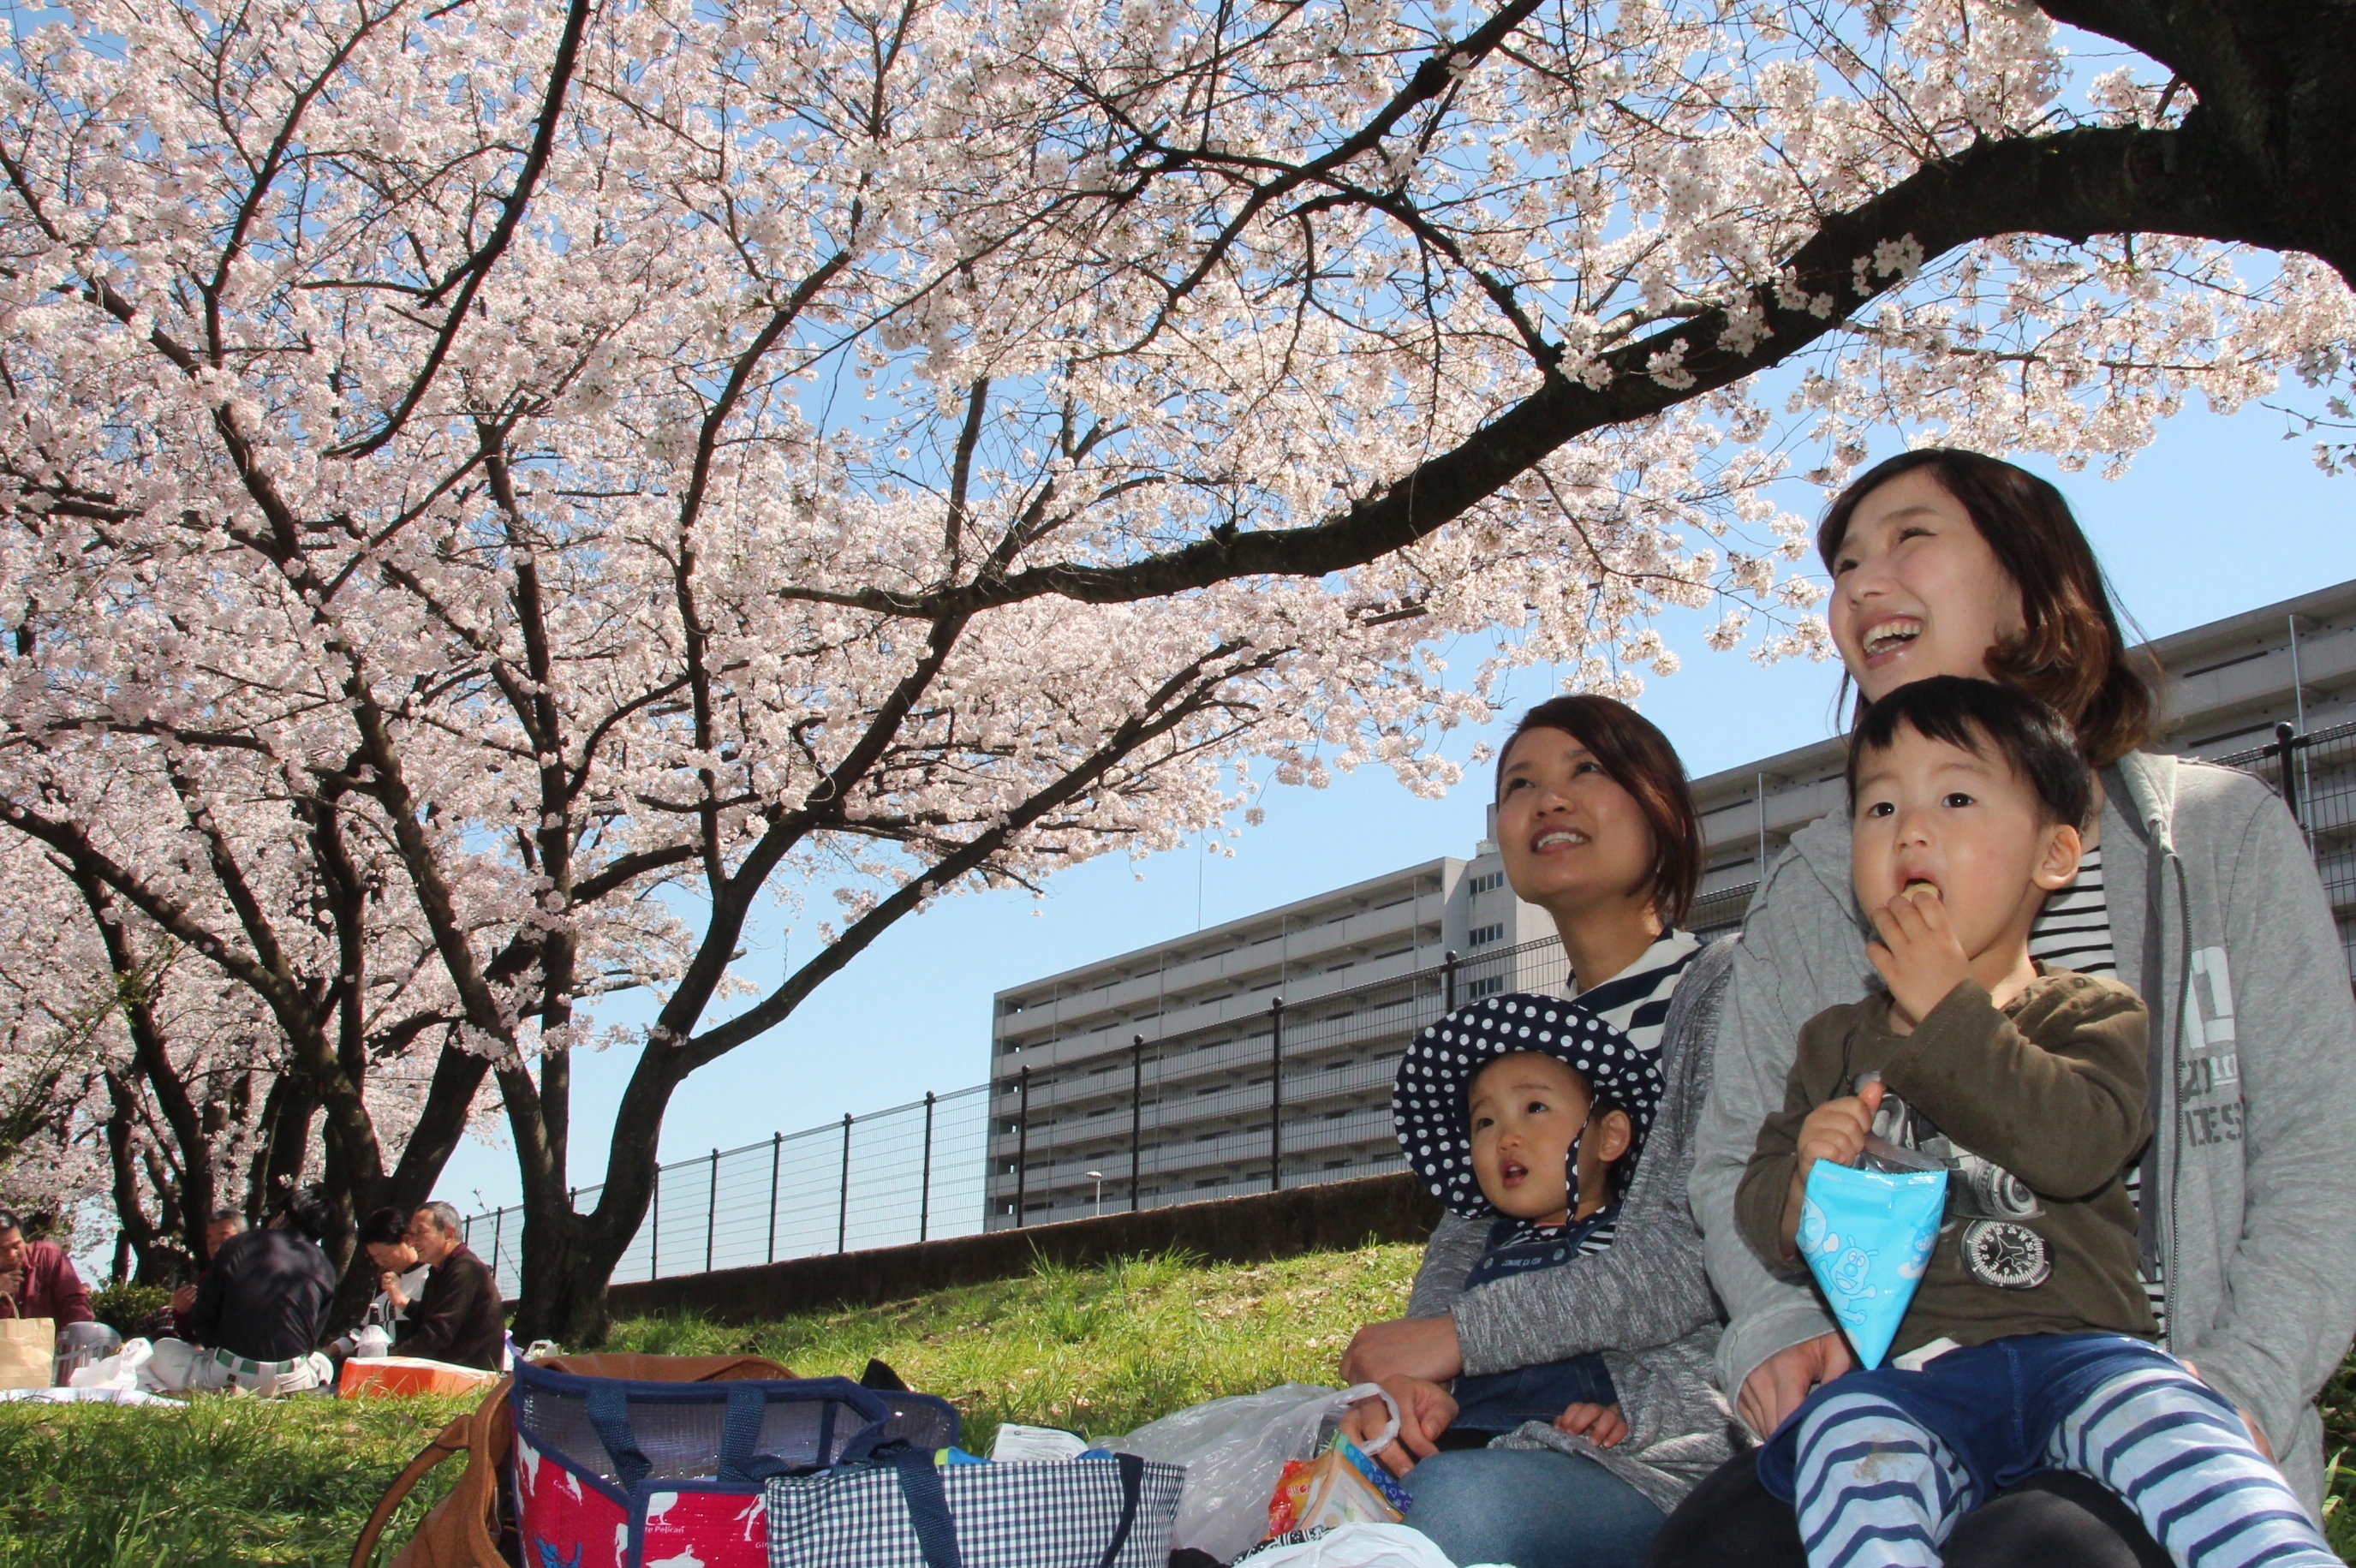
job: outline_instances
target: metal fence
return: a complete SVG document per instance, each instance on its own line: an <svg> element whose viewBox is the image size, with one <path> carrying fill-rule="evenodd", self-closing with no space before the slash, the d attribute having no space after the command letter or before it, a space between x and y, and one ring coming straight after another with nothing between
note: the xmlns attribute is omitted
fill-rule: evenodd
<svg viewBox="0 0 2356 1568"><path fill-rule="evenodd" d="M1025 1104L1025 1072L999 1083L1002 1142L1017 1154L1011 1174L1027 1197L1087 1184L1087 1201L1030 1203L1021 1223L1074 1217L1101 1204L1151 1207L1269 1188L1342 1179L1400 1168L1386 1096L1404 1041L1450 1007L1506 989L1558 987L1566 973L1558 942L1549 939L1416 970L1389 982L1319 997L1236 1040L1200 1048L1183 1039L1156 1042L1153 1061L1122 1052L1109 1072L1076 1072L1069 1083L1041 1083ZM648 1215L611 1276L616 1284L973 1233L991 1221L992 1170L991 1084L981 1084L659 1167ZM1256 1156L1257 1171L1141 1193L1143 1179L1165 1171L1162 1135L1180 1121L1163 1112L1164 1096L1186 1098L1183 1124L1191 1130L1237 1110L1248 1125L1186 1142L1190 1169L1222 1153ZM464 1234L511 1298L520 1291L521 1207L509 1206L467 1217ZM1744 883L1698 899L1688 924L1705 937L1738 925L1755 884ZM1057 1158L1076 1115L1120 1135L1121 1161ZM1231 1071L1236 1083L1212 1095L1191 1093L1200 1080ZM599 1188L574 1191L575 1210L595 1204Z"/></svg>
<svg viewBox="0 0 2356 1568"><path fill-rule="evenodd" d="M649 1212L611 1278L622 1283L973 1233L981 1229L988 1114L987 1084L916 1101L659 1168ZM467 1244L492 1265L505 1295L519 1292L521 1208L511 1206L472 1216L464 1222ZM599 1188L575 1190L574 1208L595 1204Z"/></svg>
<svg viewBox="0 0 2356 1568"><path fill-rule="evenodd" d="M2212 760L2222 764L2239 767L2263 779L2279 794L2304 831L2340 931L2344 957L2356 984L2356 721L2301 735L2288 723L2277 725L2275 742Z"/></svg>

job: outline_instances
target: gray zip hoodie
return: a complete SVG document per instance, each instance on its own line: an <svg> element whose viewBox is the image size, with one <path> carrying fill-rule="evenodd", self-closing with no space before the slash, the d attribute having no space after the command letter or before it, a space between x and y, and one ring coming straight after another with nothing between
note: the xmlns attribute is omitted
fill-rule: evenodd
<svg viewBox="0 0 2356 1568"><path fill-rule="evenodd" d="M1593 1459L1666 1511L1744 1444L1743 1429L1711 1381L1719 1315L1702 1267L1701 1250L1685 1195L1692 1147L1721 1013L1733 944L1723 939L1702 949L1676 987L1662 1033L1664 1091L1650 1139L1623 1200L1615 1241L1600 1253L1464 1290L1462 1282L1485 1245L1488 1224L1451 1213L1443 1216L1428 1247L1408 1306L1410 1317L1452 1314L1467 1373L1504 1371L1590 1352L1602 1354L1630 1431L1619 1445L1606 1449L1535 1421L1492 1442L1492 1447L1555 1449Z"/></svg>
<svg viewBox="0 0 2356 1568"><path fill-rule="evenodd" d="M2142 752L2106 771L2101 840L2118 976L2149 1006L2154 1144L2143 1157L2142 1242L2147 1259L2165 1264L2170 1349L2256 1420L2310 1511L2319 1510L2324 1481L2317 1395L2356 1331L2356 1008L2333 920L2299 829L2264 784L2232 769ZM1849 820L1837 812L1803 829L1775 863L1743 926L1690 1187L1711 1281L1732 1319L1717 1351L1719 1376L1730 1396L1772 1352L1833 1329L1812 1288L1768 1274L1734 1225L1734 1196L1764 1116L1780 1105L1800 1026L1817 1012L1879 987L1863 952L1869 928L1852 895Z"/></svg>

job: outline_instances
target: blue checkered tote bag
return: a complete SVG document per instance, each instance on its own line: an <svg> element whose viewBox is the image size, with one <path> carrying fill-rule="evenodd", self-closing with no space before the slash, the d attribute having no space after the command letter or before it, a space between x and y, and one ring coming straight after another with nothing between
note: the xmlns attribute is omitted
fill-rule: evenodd
<svg viewBox="0 0 2356 1568"><path fill-rule="evenodd" d="M1124 1455L1054 1463L996 1463L938 1467L931 1452L898 1447L819 1474L770 1479L766 1491L770 1568L1165 1568L1184 1473L1183 1467Z"/></svg>

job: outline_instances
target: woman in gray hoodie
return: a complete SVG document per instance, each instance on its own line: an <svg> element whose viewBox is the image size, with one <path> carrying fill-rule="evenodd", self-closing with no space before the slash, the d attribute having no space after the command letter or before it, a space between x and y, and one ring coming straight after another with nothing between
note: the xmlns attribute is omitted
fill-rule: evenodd
<svg viewBox="0 0 2356 1568"><path fill-rule="evenodd" d="M1598 697L1567 697L1532 709L1500 754L1495 835L1514 893L1554 916L1575 983L1565 1010L1591 1020L1614 1044L1657 1064L1660 1099L1608 1233L1589 1234L1567 1260L1558 1245L1538 1264L1487 1277L1494 1214L1454 1201L1431 1239L1404 1318L1362 1328L1343 1360L1349 1381L1382 1381L1402 1406L1401 1443L1382 1456L1405 1477L1416 1503L1408 1519L1459 1563L1512 1563L1518 1568L1635 1568L1670 1507L1734 1452L1739 1429L1711 1375L1719 1322L1685 1192L1732 944L1704 944L1678 927L1701 871L1701 835L1681 763L1661 731L1622 704ZM1599 1360L1608 1386L1565 1408L1554 1363ZM1368 1435L1379 1407L1365 1403L1354 1412L1352 1430ZM1468 1375L1483 1392L1457 1420Z"/></svg>
<svg viewBox="0 0 2356 1568"><path fill-rule="evenodd" d="M2051 897L2032 940L2032 955L2051 966L2114 976L2140 992L2150 1009L2154 1139L2133 1175L2140 1215L2144 1276L2169 1349L2237 1405L2311 1511L2319 1511L2324 1478L2316 1396L2356 1332L2356 1008L2334 921L2297 827L2263 783L2234 771L2139 749L2153 726L2153 693L2128 658L2096 560L2058 490L2014 465L1972 453L1930 448L1892 458L1856 480L1829 508L1816 542L1835 581L1828 619L1864 701L1934 674L2019 684L2072 717L2103 788L2078 882ZM1690 1188L1713 1283L1731 1318L1717 1349L1719 1379L1761 1436L1853 1361L1812 1288L1769 1275L1736 1233L1733 1196L1765 1116L1779 1104L1801 1024L1825 1008L1858 999L1874 984L1849 879L1849 822L1839 811L1802 830L1770 871L1742 930ZM1949 1538L1945 1561L1957 1568L2052 1563L2104 1568L2169 1561L2115 1498L2054 1471L1988 1500ZM1759 1488L1746 1455L1702 1482L1657 1538L1652 1561L1665 1568L1803 1563L1793 1511Z"/></svg>

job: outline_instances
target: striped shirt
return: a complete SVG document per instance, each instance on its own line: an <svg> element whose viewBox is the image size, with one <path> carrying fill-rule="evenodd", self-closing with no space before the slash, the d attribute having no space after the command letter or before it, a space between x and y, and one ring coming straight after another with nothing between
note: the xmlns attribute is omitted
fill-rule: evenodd
<svg viewBox="0 0 2356 1568"><path fill-rule="evenodd" d="M1583 991L1569 984L1564 990L1579 1007L1626 1036L1633 1048L1652 1054L1659 1051L1672 997L1687 966L1704 944L1689 932L1673 928L1664 933L1637 960L1622 972ZM1591 1218L1578 1245L1579 1256L1601 1253L1611 1245L1616 1235L1619 1205L1615 1202Z"/></svg>
<svg viewBox="0 0 2356 1568"><path fill-rule="evenodd" d="M2044 965L2115 979L2116 959L2099 847L2083 854L2078 874L2072 883L2050 894L2032 929L2029 944L2030 956ZM2144 1271L2143 1286L2155 1317L2164 1333L2167 1327L2165 1280L2156 1259ZM2140 1211L2143 1174L2139 1163L2127 1167L2123 1181L2127 1194Z"/></svg>
<svg viewBox="0 0 2356 1568"><path fill-rule="evenodd" d="M1624 1034L1637 1050L1651 1052L1659 1051L1671 998L1688 964L1704 944L1689 932L1674 928L1665 933L1633 963L1619 974L1583 990L1567 986L1567 994L1585 1011Z"/></svg>

